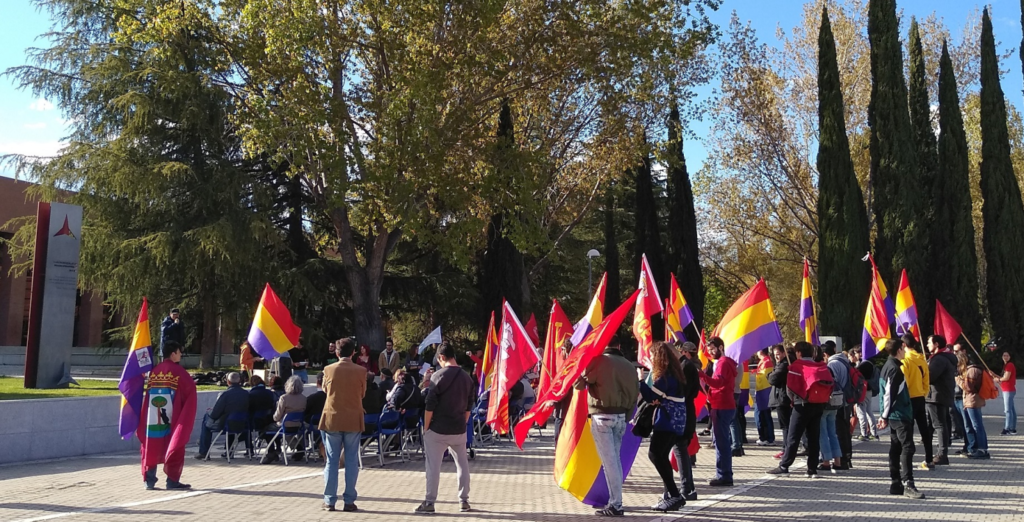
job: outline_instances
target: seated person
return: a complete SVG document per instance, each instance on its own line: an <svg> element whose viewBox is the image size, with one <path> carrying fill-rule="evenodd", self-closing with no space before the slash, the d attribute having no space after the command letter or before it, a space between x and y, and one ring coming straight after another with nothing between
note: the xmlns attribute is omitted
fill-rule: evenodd
<svg viewBox="0 0 1024 522"><path fill-rule="evenodd" d="M423 401L422 394L413 377L408 373L400 369L395 379L402 384L396 384L387 398L386 409L390 411L397 411L404 416L406 409L413 408L421 408ZM395 427L396 423L386 423L381 426L386 429L391 429Z"/></svg>
<svg viewBox="0 0 1024 522"><path fill-rule="evenodd" d="M381 394L379 387L374 381L374 375L367 372L367 385L365 394L362 403L364 413L376 413L382 410L384 403L384 399Z"/></svg>
<svg viewBox="0 0 1024 522"><path fill-rule="evenodd" d="M285 381L280 375L271 377L269 385L271 389L275 396L275 403L282 396L286 393L285 388Z"/></svg>
<svg viewBox="0 0 1024 522"><path fill-rule="evenodd" d="M382 396L386 397L389 392L393 389L395 382L393 374L391 370L386 368L380 369L381 381L379 384L379 388L381 392Z"/></svg>
<svg viewBox="0 0 1024 522"><path fill-rule="evenodd" d="M273 392L267 388L262 378L257 375L250 377L249 406L249 411L250 417L253 421L253 429L259 432L263 432L273 421L273 412L276 406L276 398ZM247 450L252 451L251 441L247 437L246 444Z"/></svg>
<svg viewBox="0 0 1024 522"><path fill-rule="evenodd" d="M307 400L303 393L304 384L299 376L293 374L285 384L286 393L278 401L276 410L273 417L275 422L280 423L288 413L305 412ZM277 437L271 445L267 447L267 452L260 461L261 465L277 461L281 450L281 437ZM284 425L286 433L296 431L301 428L302 421L297 422L290 422ZM286 436L290 446L294 446L300 451L303 447L302 441L293 436ZM274 433L269 430L264 432L263 438L269 442L274 437ZM291 457L295 460L301 460L301 453L297 453Z"/></svg>
<svg viewBox="0 0 1024 522"><path fill-rule="evenodd" d="M213 408L208 411L204 417L200 432L199 451L195 458L204 459L209 451L212 443L213 435L223 430L228 416L237 413L244 413L247 419L249 410L249 393L241 385L241 375L237 372L232 372L227 375L228 389L220 394ZM238 426L229 426L233 430L243 430L247 427L245 423Z"/></svg>
<svg viewBox="0 0 1024 522"><path fill-rule="evenodd" d="M509 405L514 405L521 406L523 397L525 392L526 385L524 385L523 381L519 380L514 384L509 392Z"/></svg>

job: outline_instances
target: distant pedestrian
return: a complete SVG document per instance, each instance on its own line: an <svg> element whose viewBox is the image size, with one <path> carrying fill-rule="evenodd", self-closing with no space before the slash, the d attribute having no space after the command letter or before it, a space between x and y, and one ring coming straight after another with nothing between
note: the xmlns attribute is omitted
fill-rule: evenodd
<svg viewBox="0 0 1024 522"><path fill-rule="evenodd" d="M855 411L861 431L860 440L867 441L878 438L875 415L873 413L872 399L877 396L879 389L878 369L868 360L863 359L861 346L857 345L849 351L850 361L868 384L868 392L863 401L855 405Z"/></svg>
<svg viewBox="0 0 1024 522"><path fill-rule="evenodd" d="M299 342L297 346L288 351L293 370L293 374L299 376L303 384L308 384L308 373L307 371L310 359L308 350Z"/></svg>
<svg viewBox="0 0 1024 522"><path fill-rule="evenodd" d="M438 351L438 362L441 368L429 377L432 384L428 387L425 406L423 444L426 472L426 498L415 510L415 514L430 514L435 512L434 505L437 499L442 461L446 450L455 461L461 512L469 512L470 476L466 432L473 403L474 382L472 377L461 368L456 361L454 348L443 343Z"/></svg>
<svg viewBox="0 0 1024 522"><path fill-rule="evenodd" d="M161 324L161 357L168 357L165 353L164 347L167 342L173 342L179 345L182 349L186 346L185 326L180 317L180 310L177 308L172 308Z"/></svg>
<svg viewBox="0 0 1024 522"><path fill-rule="evenodd" d="M356 486L359 470L358 461L360 437L365 428L362 401L366 391L366 370L352 362L356 344L350 339L343 339L337 343L337 351L340 358L339 362L325 368L323 384L326 399L319 426L327 457L325 464L324 477L325 481L323 511L334 511L337 498L339 461L343 450L346 459L345 472L345 489L342 497L344 505L343 511L350 512L359 511L355 503L357 496Z"/></svg>
<svg viewBox="0 0 1024 522"><path fill-rule="evenodd" d="M1005 419L1004 424L1004 428L1001 433L1003 435L1016 435L1017 416L1014 401L1016 393L1016 378L1017 378L1015 366L1011 360L1011 356L1009 352L1003 352L1002 359L1004 366L1001 374L992 373L992 377L1000 384L1003 398Z"/></svg>

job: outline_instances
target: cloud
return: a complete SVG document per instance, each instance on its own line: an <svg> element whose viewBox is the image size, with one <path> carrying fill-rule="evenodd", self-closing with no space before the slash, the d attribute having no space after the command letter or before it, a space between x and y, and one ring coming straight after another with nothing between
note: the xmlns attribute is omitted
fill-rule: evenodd
<svg viewBox="0 0 1024 522"><path fill-rule="evenodd" d="M43 129L47 127L47 124L43 122L38 122L36 123L31 123L25 124L24 123L23 128L33 130Z"/></svg>
<svg viewBox="0 0 1024 522"><path fill-rule="evenodd" d="M49 111L55 108L53 104L44 98L40 98L30 104L29 107L31 110L40 111Z"/></svg>
<svg viewBox="0 0 1024 522"><path fill-rule="evenodd" d="M49 157L56 156L63 146L61 142L56 140L50 141L33 141L24 140L20 141L14 141L0 142L0 155L13 154L18 154L36 157Z"/></svg>

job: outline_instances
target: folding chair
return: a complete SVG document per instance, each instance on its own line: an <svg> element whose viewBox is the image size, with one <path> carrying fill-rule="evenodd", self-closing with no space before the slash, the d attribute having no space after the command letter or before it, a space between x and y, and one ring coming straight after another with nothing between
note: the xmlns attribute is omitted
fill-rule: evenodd
<svg viewBox="0 0 1024 522"><path fill-rule="evenodd" d="M305 458L308 461L315 461L320 459L320 453L317 445L319 432L318 426L320 421L321 415L314 415L305 426L306 432L305 441L306 439Z"/></svg>
<svg viewBox="0 0 1024 522"><path fill-rule="evenodd" d="M378 434L380 414L364 414L364 424L369 428L361 434L360 443L360 450L358 456L359 465L360 469L363 469L363 465L362 458L364 450L373 442L378 440Z"/></svg>
<svg viewBox="0 0 1024 522"><path fill-rule="evenodd" d="M386 410L381 413L377 427L377 435L378 455L380 466L384 468L384 459L386 455L392 455L397 454L404 463L405 458L403 451L404 451L402 442L403 420L400 412ZM397 435L400 448L396 451L388 451L387 448ZM390 425L394 424L394 428L384 428L384 425Z"/></svg>
<svg viewBox="0 0 1024 522"><path fill-rule="evenodd" d="M212 453L221 435L225 435L225 449L228 462L231 462L232 455L239 441L244 436L248 436L248 429L249 417L247 412L235 412L228 415L221 430L215 436L205 457L205 461L209 461Z"/></svg>
<svg viewBox="0 0 1024 522"><path fill-rule="evenodd" d="M267 445L268 450L274 443L279 437L281 441L281 453L284 460L284 464L288 466L288 450L287 437L291 436L294 440L301 441L305 438L306 430L304 419L304 412L299 411L286 414L282 420L279 427L275 431L269 430L265 433L273 432L273 436ZM300 424L298 426L288 427L287 424L296 422Z"/></svg>
<svg viewBox="0 0 1024 522"><path fill-rule="evenodd" d="M266 443L261 436L264 430L263 428L257 428L257 426L267 426L273 423L273 410L260 410L254 412L250 415L249 426L250 433L248 435L251 442L251 450L249 456L250 460L255 457L259 449L265 447Z"/></svg>
<svg viewBox="0 0 1024 522"><path fill-rule="evenodd" d="M414 448L414 452L422 452L422 420L419 409L407 409L401 424L402 430L402 444L403 452L411 458L411 456L409 448Z"/></svg>

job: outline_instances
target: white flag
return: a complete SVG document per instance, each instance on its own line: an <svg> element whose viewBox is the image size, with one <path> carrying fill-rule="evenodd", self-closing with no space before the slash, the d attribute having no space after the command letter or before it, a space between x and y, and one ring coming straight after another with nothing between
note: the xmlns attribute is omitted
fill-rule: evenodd
<svg viewBox="0 0 1024 522"><path fill-rule="evenodd" d="M439 326L429 334L426 337L420 344L417 350L418 353L421 353L424 348L430 345L435 344L440 344L442 341L441 327Z"/></svg>

